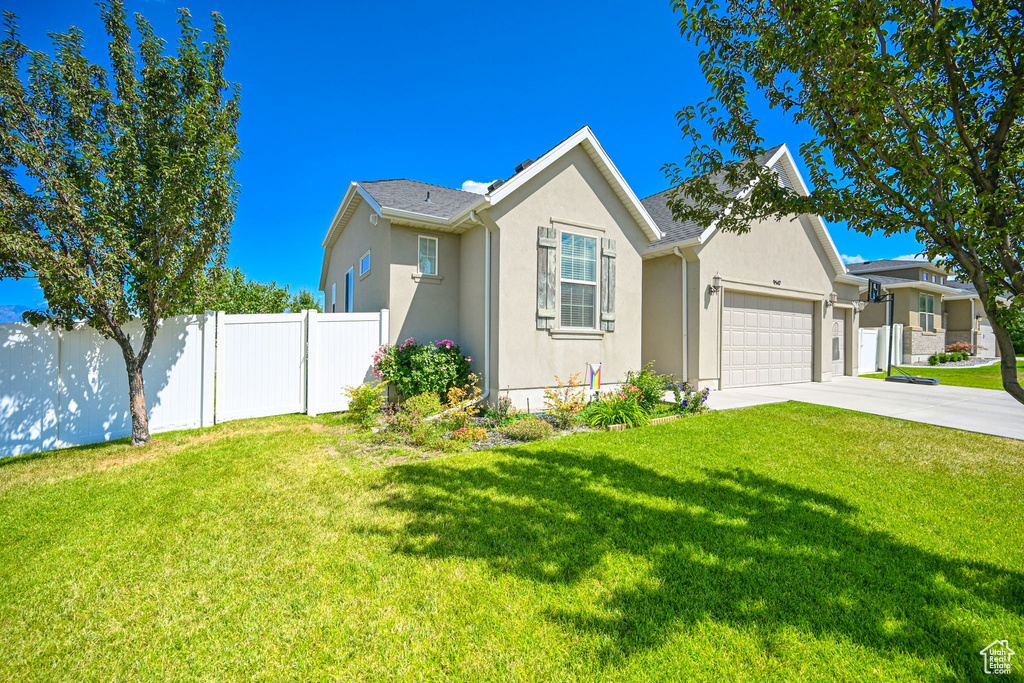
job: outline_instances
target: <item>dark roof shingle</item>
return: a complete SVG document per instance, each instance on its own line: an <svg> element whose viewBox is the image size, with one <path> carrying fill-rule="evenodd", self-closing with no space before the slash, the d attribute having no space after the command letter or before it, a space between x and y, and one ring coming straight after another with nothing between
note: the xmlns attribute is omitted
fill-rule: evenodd
<svg viewBox="0 0 1024 683"><path fill-rule="evenodd" d="M408 179L392 179L390 180L367 181L358 183L383 207L423 214L439 218L450 218L480 199L480 195L462 190L445 187Z"/></svg>
<svg viewBox="0 0 1024 683"><path fill-rule="evenodd" d="M656 224L665 236L649 246L655 247L695 238L701 235L706 227L693 221L679 221L674 218L669 202L668 195L675 188L669 188L640 201ZM717 189L731 199L735 198L739 194L739 190L728 187L724 181L724 171L711 178ZM768 150L757 157L757 161L763 165L783 146L780 144ZM683 199L686 203L692 205L689 200Z"/></svg>

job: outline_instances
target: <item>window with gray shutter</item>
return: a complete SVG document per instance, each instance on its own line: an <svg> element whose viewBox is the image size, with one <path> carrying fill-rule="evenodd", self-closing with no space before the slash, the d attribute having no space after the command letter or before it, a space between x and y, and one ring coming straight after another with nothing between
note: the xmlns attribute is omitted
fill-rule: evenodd
<svg viewBox="0 0 1024 683"><path fill-rule="evenodd" d="M557 233L554 228L541 226L538 229L537 311L536 324L537 329L553 329L556 313L556 306L555 295L557 283L556 264Z"/></svg>
<svg viewBox="0 0 1024 683"><path fill-rule="evenodd" d="M601 285L601 329L606 332L612 332L615 328L615 299L616 271L615 267L616 259L616 243L614 239L603 239L601 240L602 250Z"/></svg>

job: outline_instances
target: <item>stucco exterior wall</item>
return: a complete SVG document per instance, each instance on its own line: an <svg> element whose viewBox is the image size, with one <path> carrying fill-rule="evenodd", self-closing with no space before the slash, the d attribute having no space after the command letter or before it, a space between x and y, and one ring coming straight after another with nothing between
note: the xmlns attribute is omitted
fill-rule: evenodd
<svg viewBox="0 0 1024 683"><path fill-rule="evenodd" d="M325 311L332 312L332 304L336 303L335 312L344 312L345 273L352 267L354 275L354 289L353 294L354 312L366 312L377 311L388 306L390 280L388 265L389 261L390 235L386 220L382 219L374 226L369 218L376 213L366 204L360 203L331 250L324 294ZM358 262L369 248L371 255L371 270L363 278L359 276ZM336 285L336 302L332 301L332 285Z"/></svg>
<svg viewBox="0 0 1024 683"><path fill-rule="evenodd" d="M576 372L584 373L587 363L602 363L602 382L609 384L621 381L626 371L641 365L642 268L640 252L649 242L589 156L580 148L571 150L487 212L499 228L500 272L497 318L498 340L498 366L494 382L503 392L506 387L525 390L553 385L555 375L565 378ZM599 238L616 239L615 331L602 334L598 332L567 338L536 328L537 286L537 242L539 225Z"/></svg>
<svg viewBox="0 0 1024 683"><path fill-rule="evenodd" d="M664 374L670 374L677 378L683 378L683 349L682 338L684 333L682 318L682 260L674 254L643 261L642 362L655 361L655 371Z"/></svg>
<svg viewBox="0 0 1024 683"><path fill-rule="evenodd" d="M948 331L972 331L975 327L975 320L972 314L971 300L953 300L951 301L943 301L943 307L947 314L946 321L946 327ZM975 306L976 313L982 313L980 303Z"/></svg>
<svg viewBox="0 0 1024 683"><path fill-rule="evenodd" d="M826 382L832 375L831 340L826 343L821 332L824 326L823 319L831 314L823 304L832 291L836 273L816 235L806 219L794 218L786 220L766 220L753 224L746 234L718 232L696 252L700 261L699 276L695 288L700 304L690 310L690 324L698 317L696 329L691 331L690 346L698 350L699 357L696 372L691 366L690 373L700 387L719 388L720 376L721 317L722 293L712 294L711 286L716 273L722 277L724 289L768 296L800 299L814 302L814 356L813 379Z"/></svg>
<svg viewBox="0 0 1024 683"><path fill-rule="evenodd" d="M390 342L397 343L411 337L422 343L446 338L458 341L461 330L459 325L460 309L461 235L394 225L391 229L390 302L391 315ZM438 238L438 278L418 278L418 235Z"/></svg>

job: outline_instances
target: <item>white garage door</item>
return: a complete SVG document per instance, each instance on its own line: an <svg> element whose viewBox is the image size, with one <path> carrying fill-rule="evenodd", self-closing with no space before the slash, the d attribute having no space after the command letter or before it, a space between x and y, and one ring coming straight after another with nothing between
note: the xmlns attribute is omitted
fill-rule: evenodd
<svg viewBox="0 0 1024 683"><path fill-rule="evenodd" d="M984 320L979 322L979 330L977 336L977 342L978 348L977 355L982 358L995 358L998 356L997 349L998 348L993 330L991 326L987 321Z"/></svg>
<svg viewBox="0 0 1024 683"><path fill-rule="evenodd" d="M722 377L723 387L732 387L803 382L811 381L813 359L813 306L811 302L731 292L725 293L723 317Z"/></svg>
<svg viewBox="0 0 1024 683"><path fill-rule="evenodd" d="M845 375L845 320L846 314L845 310L839 309L834 309L831 342L832 346L833 376L840 376Z"/></svg>

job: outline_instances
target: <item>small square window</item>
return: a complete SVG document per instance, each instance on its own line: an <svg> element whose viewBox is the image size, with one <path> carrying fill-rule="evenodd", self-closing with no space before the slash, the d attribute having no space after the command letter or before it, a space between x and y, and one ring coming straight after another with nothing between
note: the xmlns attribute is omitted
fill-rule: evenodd
<svg viewBox="0 0 1024 683"><path fill-rule="evenodd" d="M437 262L438 242L436 237L419 236L418 241L418 270L420 274L427 275L438 275L438 270Z"/></svg>
<svg viewBox="0 0 1024 683"><path fill-rule="evenodd" d="M359 272L360 276L367 274L370 270L371 265L370 250L368 250L361 258L359 264Z"/></svg>

